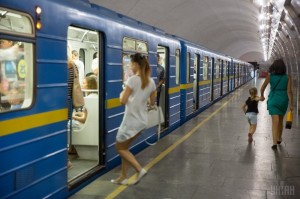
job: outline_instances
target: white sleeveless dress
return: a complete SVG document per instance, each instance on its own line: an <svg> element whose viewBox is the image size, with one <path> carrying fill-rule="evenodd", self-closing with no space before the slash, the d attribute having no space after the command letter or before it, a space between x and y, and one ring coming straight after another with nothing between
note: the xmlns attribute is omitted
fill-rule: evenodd
<svg viewBox="0 0 300 199"><path fill-rule="evenodd" d="M156 87L153 79L150 77L150 83L146 88L142 89L141 86L141 78L136 75L132 75L127 81L126 85L130 87L132 91L125 106L125 111L124 115L123 120L119 128L116 138L117 142L123 142L133 137L144 129L146 128L148 120L147 109L147 101L150 96L152 92L156 90Z"/></svg>

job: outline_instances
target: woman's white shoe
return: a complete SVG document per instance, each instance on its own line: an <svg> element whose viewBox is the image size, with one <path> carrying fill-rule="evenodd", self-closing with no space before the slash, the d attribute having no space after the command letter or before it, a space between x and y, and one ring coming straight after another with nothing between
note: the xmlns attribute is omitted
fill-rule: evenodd
<svg viewBox="0 0 300 199"><path fill-rule="evenodd" d="M128 185L128 179L127 178L121 181L118 181L114 179L111 180L112 183L122 185Z"/></svg>
<svg viewBox="0 0 300 199"><path fill-rule="evenodd" d="M137 178L135 182L132 184L137 184L141 179L141 178L147 174L147 171L144 169L142 169L139 173Z"/></svg>

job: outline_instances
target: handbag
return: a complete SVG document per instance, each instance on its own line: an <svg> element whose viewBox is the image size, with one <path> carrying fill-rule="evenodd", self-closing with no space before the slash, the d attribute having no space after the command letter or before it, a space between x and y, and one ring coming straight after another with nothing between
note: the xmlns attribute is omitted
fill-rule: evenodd
<svg viewBox="0 0 300 199"><path fill-rule="evenodd" d="M83 93L81 89L81 87L79 81L79 76L76 68L74 63L72 63L73 70L74 74L73 84L72 93L72 99L73 107L77 108L80 107L84 106L84 102Z"/></svg>
<svg viewBox="0 0 300 199"><path fill-rule="evenodd" d="M160 139L161 123L164 123L164 116L162 110L163 109L159 106L155 105L156 106L149 106L148 109L148 118L147 129L154 127L158 125L157 134L157 141L153 143L148 142L147 140L145 141L148 145L152 145L152 146L156 144L159 140Z"/></svg>
<svg viewBox="0 0 300 199"><path fill-rule="evenodd" d="M287 129L291 129L292 125L293 117L292 111L290 111L287 113L286 120L286 124L285 128Z"/></svg>
<svg viewBox="0 0 300 199"><path fill-rule="evenodd" d="M148 121L147 126L146 128L148 129L156 126L162 124L160 123L164 123L164 118L162 110L160 106L155 106L157 105L149 107L148 108Z"/></svg>

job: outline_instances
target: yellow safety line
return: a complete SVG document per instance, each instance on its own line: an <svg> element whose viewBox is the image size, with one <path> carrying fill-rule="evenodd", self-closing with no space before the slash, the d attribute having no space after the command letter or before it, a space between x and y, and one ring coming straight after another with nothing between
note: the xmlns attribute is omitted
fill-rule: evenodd
<svg viewBox="0 0 300 199"><path fill-rule="evenodd" d="M3 121L0 122L0 137L3 136L19 132L38 127L51 124L53 123L60 122L64 120L67 120L67 117L68 109L61 109L57 110L46 112L21 117L7 120Z"/></svg>
<svg viewBox="0 0 300 199"><path fill-rule="evenodd" d="M180 144L190 137L192 135L203 125L208 121L222 109L229 103L234 96L232 96L229 100L225 102L222 106L217 109L217 110L210 114L210 116L205 119L201 122L189 132L180 139L165 150L155 158L147 164L144 168L147 170L148 170L156 164L166 156L172 151ZM120 185L119 187L115 189L112 193L105 197L107 198L104 199L112 199L119 195L121 192L125 190L128 186L124 185ZM129 179L130 182L134 180L137 177L134 175L132 175Z"/></svg>

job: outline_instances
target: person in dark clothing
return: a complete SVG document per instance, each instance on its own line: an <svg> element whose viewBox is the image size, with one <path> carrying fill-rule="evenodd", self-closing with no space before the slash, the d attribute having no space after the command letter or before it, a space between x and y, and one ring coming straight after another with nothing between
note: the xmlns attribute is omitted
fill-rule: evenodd
<svg viewBox="0 0 300 199"><path fill-rule="evenodd" d="M157 54L157 86L156 84L157 92L157 106L159 106L160 96L161 91L162 87L163 83L164 85L165 79L165 70L163 66L161 65L160 64L160 56L161 55Z"/></svg>
<svg viewBox="0 0 300 199"><path fill-rule="evenodd" d="M259 113L258 108L258 102L263 100L262 99L262 98L257 96L257 90L254 86L253 88L250 88L249 91L250 96L245 102L242 107L244 113L245 113L250 126L249 129L248 137L248 141L250 144L253 140L253 134L255 133L257 125L257 114Z"/></svg>

